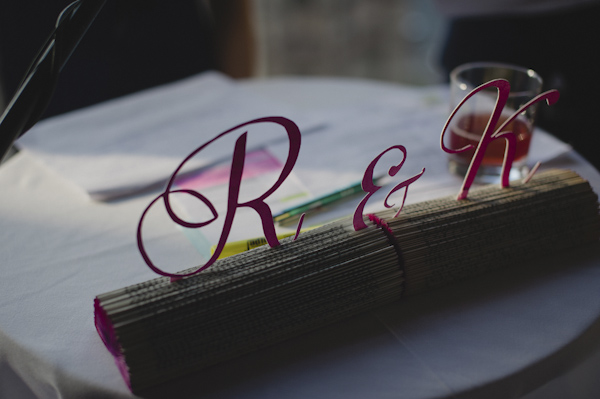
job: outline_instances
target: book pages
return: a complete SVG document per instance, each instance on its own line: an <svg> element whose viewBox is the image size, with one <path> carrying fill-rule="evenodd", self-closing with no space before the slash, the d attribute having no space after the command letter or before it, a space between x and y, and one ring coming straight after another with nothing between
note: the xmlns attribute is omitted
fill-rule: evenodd
<svg viewBox="0 0 600 399"><path fill-rule="evenodd" d="M516 182L509 188L490 186L471 191L468 199L459 201L449 197L405 206L401 214L394 219L395 210L389 210L363 216L368 228L354 231L350 217L301 233L297 239L285 238L278 247L264 246L220 260L201 273L175 281L162 277L100 295L95 299L95 318L98 332L113 355L132 391L140 392L154 385L287 339L336 321L401 299L402 295L414 295L497 268L524 265L528 259L538 258L598 241L600 230L597 196L586 181L572 171L552 170L537 175L527 183Z"/></svg>

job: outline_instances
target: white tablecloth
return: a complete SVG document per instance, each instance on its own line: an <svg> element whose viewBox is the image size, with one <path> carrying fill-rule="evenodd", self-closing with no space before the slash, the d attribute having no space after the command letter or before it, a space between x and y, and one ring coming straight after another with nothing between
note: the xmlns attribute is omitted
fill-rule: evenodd
<svg viewBox="0 0 600 399"><path fill-rule="evenodd" d="M238 398L483 398L595 398L600 396L600 295L600 251L595 248L546 259L523 267L506 269L402 301L209 369L152 391L151 397ZM93 326L93 299L96 295L156 277L144 264L136 248L135 233L140 214L156 192L110 202L93 202L85 191L57 169L46 166L34 152L22 151L0 167L0 271L0 398L108 398L131 397L109 352L105 349ZM436 110L445 93L441 87L418 90L397 85L358 80L282 78L241 82L244 89L332 123L334 127L306 135L306 149L318 134L344 129L355 135L342 121L361 111L365 130L394 128L393 144L404 144L408 150L407 168L426 168L432 177L409 190L409 201L456 193L461 180L445 173L445 155L435 146L428 157L418 156L421 147L436 139L439 132L397 121L397 127L377 125L378 111L396 106L400 115L415 114L429 100ZM157 217L145 229L146 243L158 259L174 261L182 268L202 262L195 247L171 224ZM577 154L570 150L552 155L546 165L575 169L599 191L600 175ZM312 176L301 157L296 175L301 181ZM323 185L316 181L307 188L318 194ZM333 158L315 161L319 167L335 162ZM332 145L353 146L352 140ZM354 171L342 179L355 180Z"/></svg>

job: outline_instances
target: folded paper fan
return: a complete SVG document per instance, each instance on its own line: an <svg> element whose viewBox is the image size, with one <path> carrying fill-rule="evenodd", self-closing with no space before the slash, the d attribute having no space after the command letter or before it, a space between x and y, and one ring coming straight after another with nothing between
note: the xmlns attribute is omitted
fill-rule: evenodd
<svg viewBox="0 0 600 399"><path fill-rule="evenodd" d="M302 233L296 240L284 239L282 245L272 248L265 246L220 260L203 272L173 282L166 276L100 295L95 300L95 321L99 334L113 355L132 391L138 392L157 384L287 339L336 321L433 288L477 275L496 268L505 267L598 241L600 230L597 196L586 181L572 171L552 170L537 175L526 184L517 182L509 188L490 186L471 191L468 199L459 201L450 197L405 206L398 218L392 210L364 216L368 227L357 231L353 230L351 217Z"/></svg>

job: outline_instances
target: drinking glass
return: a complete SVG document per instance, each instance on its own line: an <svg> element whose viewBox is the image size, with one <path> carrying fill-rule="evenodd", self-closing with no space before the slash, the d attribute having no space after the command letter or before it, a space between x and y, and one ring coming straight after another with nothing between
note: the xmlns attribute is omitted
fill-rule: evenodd
<svg viewBox="0 0 600 399"><path fill-rule="evenodd" d="M505 64L482 62L461 65L453 70L450 75L450 101L451 111L475 88L494 79L506 79L510 85L510 92L508 100L495 127L494 131L523 105L540 93L542 88L542 79L534 70L523 67ZM474 149L453 154L449 158L449 168L452 173L465 176L476 148L489 121L498 97L498 90L494 87L488 87L472 96L462 105L453 118L445 135L445 146L451 149L458 149L472 143ZM517 143L514 160L509 176L511 180L524 177L528 173L527 158L532 136L537 104L534 104L516 117L504 130L510 130L515 134ZM506 145L504 139L498 137L489 144L475 179L476 182L485 183L499 182L500 178Z"/></svg>

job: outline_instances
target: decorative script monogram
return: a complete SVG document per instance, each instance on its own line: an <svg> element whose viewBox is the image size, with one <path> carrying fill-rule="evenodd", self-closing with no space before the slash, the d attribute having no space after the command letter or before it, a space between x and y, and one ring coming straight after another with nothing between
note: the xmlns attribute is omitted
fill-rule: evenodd
<svg viewBox="0 0 600 399"><path fill-rule="evenodd" d="M282 117L264 117L245 122L221 133L189 154L180 164L172 174L164 191L154 198L142 213L137 230L137 239L139 250L146 264L157 274L170 277L175 280L195 274L211 266L220 255L230 234L236 212L240 208L246 207L254 209L260 218L264 235L268 244L272 247L280 245L276 234L272 211L266 201L282 184L290 174L299 156L301 144L301 134L297 125L289 119ZM169 216L178 225L188 228L202 228L214 222L219 216L215 206L203 194L191 189L178 189L174 188L176 178L187 162L210 144L226 135L236 132L242 128L261 123L272 123L280 125L286 132L289 144L289 151L284 165L275 183L261 195L249 201L240 202L239 195L246 154L247 132L241 134L235 142L229 180L229 186L224 224L215 251L207 262L193 271L185 274L171 274L154 265L145 248L142 235L142 226L148 212L158 201L162 201ZM510 85L507 80L497 79L482 85L475 89L464 98L447 119L441 134L441 145L443 152L456 153L473 149L473 144L457 149L447 148L444 144L444 135L452 119L463 104L476 93L489 87L497 87L498 95L494 110L474 154L457 199L466 199L482 161L487 147L490 142L497 139L506 139L506 147L501 179L502 187L509 187L508 175L514 159L516 143L514 132L504 130L519 114L537 102L545 99L550 106L560 97L557 90L551 90L538 95L514 113L496 131L494 128L507 101L510 90ZM364 218L364 209L371 196L382 188L374 183L374 169L384 155L397 149L401 156L400 162L388 168L389 177L397 176L407 158L407 149L401 145L393 145L382 152L373 159L365 170L362 181L362 187L366 194L359 203L353 215L353 226L356 231L367 227ZM177 215L171 206L170 195L175 193L190 195L206 205L212 216L208 220L194 223L184 220ZM424 167L421 172L394 186L384 199L384 206L390 208L395 205L388 203L390 196L399 190L405 189L402 201L394 218L400 213L406 199L409 186L420 178L426 172ZM298 237L304 218L303 214L299 221L294 239Z"/></svg>

